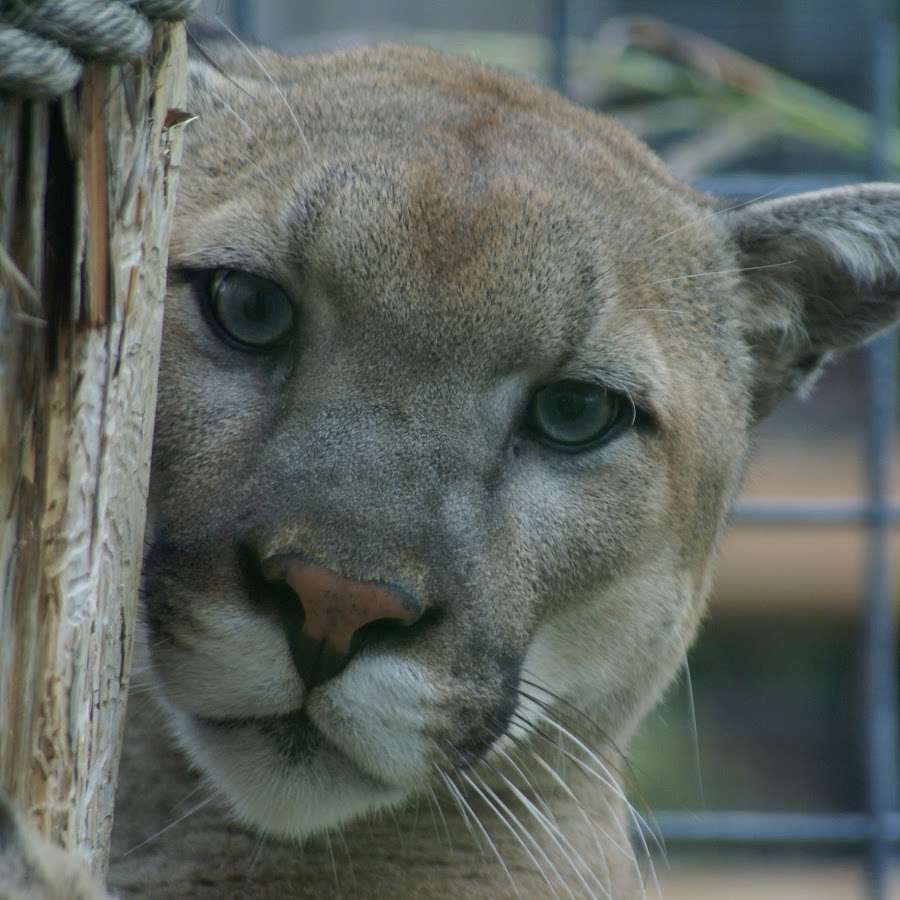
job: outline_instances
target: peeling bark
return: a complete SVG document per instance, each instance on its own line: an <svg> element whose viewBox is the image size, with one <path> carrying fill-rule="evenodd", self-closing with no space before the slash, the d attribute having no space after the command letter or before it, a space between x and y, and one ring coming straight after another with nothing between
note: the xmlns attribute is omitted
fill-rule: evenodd
<svg viewBox="0 0 900 900"><path fill-rule="evenodd" d="M141 563L168 241L179 152L179 128L167 114L183 105L185 55L182 25L160 25L145 59L128 66L88 65L80 88L54 102L35 102L0 97L0 783L45 835L80 854L100 878L105 875Z"/></svg>

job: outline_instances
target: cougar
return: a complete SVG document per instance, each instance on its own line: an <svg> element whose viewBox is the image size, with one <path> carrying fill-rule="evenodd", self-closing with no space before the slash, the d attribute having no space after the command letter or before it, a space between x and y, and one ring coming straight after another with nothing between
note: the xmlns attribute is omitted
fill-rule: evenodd
<svg viewBox="0 0 900 900"><path fill-rule="evenodd" d="M191 63L188 127L172 242L153 463L143 604L147 670L158 703L132 697L109 886L123 897L638 897L655 893L640 811L626 797L628 739L679 669L703 615L723 526L740 487L756 425L785 393L803 389L829 357L889 326L900 312L900 187L870 184L732 206L680 184L646 147L615 122L511 74L423 49L386 45L298 59L221 43Z"/></svg>

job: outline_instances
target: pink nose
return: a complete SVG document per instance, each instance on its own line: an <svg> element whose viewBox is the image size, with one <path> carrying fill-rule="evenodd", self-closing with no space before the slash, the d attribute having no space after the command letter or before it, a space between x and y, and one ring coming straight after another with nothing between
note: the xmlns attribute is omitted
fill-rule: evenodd
<svg viewBox="0 0 900 900"><path fill-rule="evenodd" d="M285 583L297 596L304 612L301 634L288 635L296 663L307 689L338 675L356 648L354 639L363 627L377 622L395 626L409 627L422 616L422 609L414 598L396 588L384 584L351 580L294 554L286 553L266 558L262 564L262 574L268 581Z"/></svg>

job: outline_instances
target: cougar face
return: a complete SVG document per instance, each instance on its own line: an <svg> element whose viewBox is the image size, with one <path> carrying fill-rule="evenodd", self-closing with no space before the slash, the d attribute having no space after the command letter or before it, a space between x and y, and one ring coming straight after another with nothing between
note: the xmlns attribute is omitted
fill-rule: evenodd
<svg viewBox="0 0 900 900"><path fill-rule="evenodd" d="M185 747L247 820L275 835L304 837L525 752L544 754L539 736L551 731L575 753L588 721L598 754L622 744L684 658L708 592L716 544L745 465L752 425L783 391L797 386L830 350L860 339L893 319L897 288L898 190L839 191L719 213L712 201L678 184L647 150L613 123L509 76L424 51L384 48L300 61L261 55L261 66L228 60L226 76L205 63L194 64L190 105L200 118L188 131L172 247L151 497L153 530L145 580L149 644L163 699Z"/></svg>

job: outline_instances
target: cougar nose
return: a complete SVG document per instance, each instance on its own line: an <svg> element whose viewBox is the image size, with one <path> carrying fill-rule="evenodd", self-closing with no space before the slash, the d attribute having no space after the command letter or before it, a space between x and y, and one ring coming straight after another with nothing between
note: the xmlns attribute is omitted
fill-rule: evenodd
<svg viewBox="0 0 900 900"><path fill-rule="evenodd" d="M309 689L337 675L345 665L355 649L353 640L363 627L377 622L397 626L411 626L423 615L421 605L411 596L395 587L377 583L351 580L294 554L277 554L262 561L262 575L271 583L284 583L295 596L303 610L302 624L289 610L285 617L292 654L305 685Z"/></svg>

